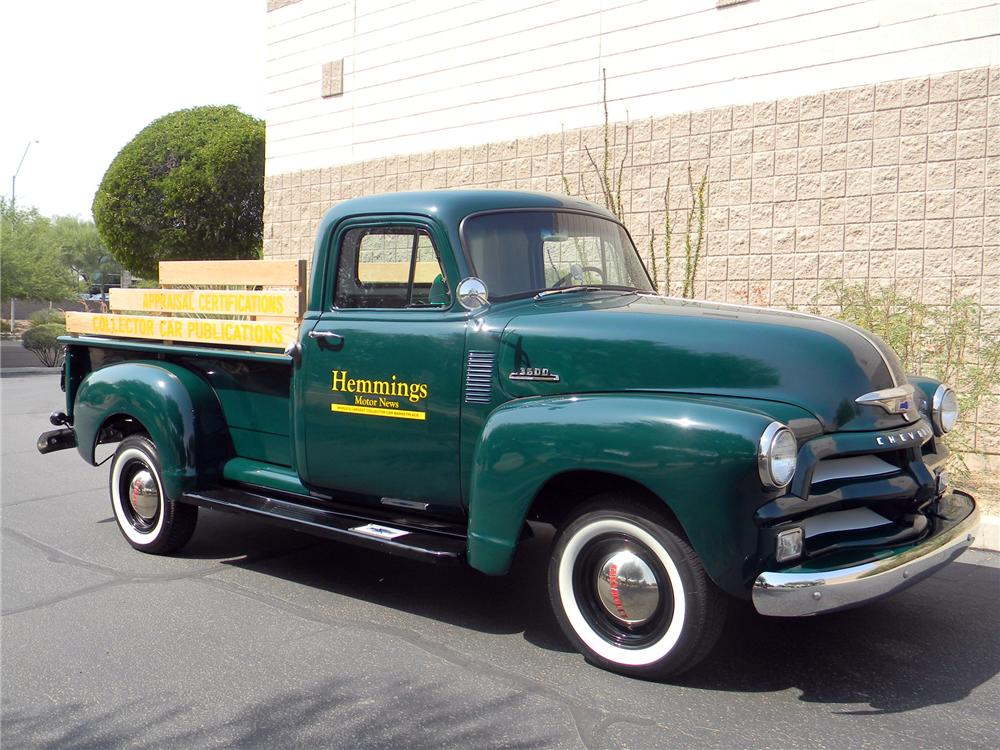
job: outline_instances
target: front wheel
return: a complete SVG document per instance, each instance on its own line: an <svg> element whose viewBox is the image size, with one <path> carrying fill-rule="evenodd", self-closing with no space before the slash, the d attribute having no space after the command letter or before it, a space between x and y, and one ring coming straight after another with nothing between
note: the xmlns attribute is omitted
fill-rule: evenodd
<svg viewBox="0 0 1000 750"><path fill-rule="evenodd" d="M154 554L166 554L178 550L188 542L194 531L197 519L197 507L178 503L166 497L163 487L159 457L154 443L146 436L134 435L122 440L111 463L109 488L114 515L120 531L131 546L141 551Z"/></svg>
<svg viewBox="0 0 1000 750"><path fill-rule="evenodd" d="M632 676L656 678L672 677L694 666L708 654L719 637L725 618L726 598L708 578L697 556L678 529L664 516L626 498L612 495L601 498L582 509L559 530L554 543L548 575L550 598L557 619L565 634L588 660L605 669Z"/></svg>

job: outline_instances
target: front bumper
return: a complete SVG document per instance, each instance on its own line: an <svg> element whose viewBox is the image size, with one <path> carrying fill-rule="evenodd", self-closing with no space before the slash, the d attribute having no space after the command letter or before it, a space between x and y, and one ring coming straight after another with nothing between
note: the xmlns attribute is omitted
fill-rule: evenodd
<svg viewBox="0 0 1000 750"><path fill-rule="evenodd" d="M953 499L969 506L968 514L917 544L887 558L854 566L834 569L786 572L765 572L759 575L753 586L752 601L757 611L765 615L790 617L805 616L851 608L896 593L924 579L955 559L973 543L978 529L979 512L972 497L963 493L954 493Z"/></svg>

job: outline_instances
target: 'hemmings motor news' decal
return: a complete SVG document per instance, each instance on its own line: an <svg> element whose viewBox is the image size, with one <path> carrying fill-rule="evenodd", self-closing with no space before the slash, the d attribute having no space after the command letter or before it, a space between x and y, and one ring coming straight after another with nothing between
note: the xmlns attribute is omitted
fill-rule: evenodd
<svg viewBox="0 0 1000 750"><path fill-rule="evenodd" d="M332 370L332 391L352 395L352 400L346 403L331 403L331 411L335 412L424 421L426 417L425 401L428 395L428 385L421 383L409 383L398 380L394 373L389 379L379 380L351 378L347 370ZM407 408L413 405L420 409Z"/></svg>

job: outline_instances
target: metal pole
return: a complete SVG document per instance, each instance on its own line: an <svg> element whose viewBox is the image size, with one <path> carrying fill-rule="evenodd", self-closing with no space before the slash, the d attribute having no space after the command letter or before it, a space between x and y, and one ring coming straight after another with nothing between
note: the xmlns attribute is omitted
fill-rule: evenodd
<svg viewBox="0 0 1000 750"><path fill-rule="evenodd" d="M23 164L25 158L32 143L38 143L38 140L29 140L23 153L21 159L15 172L12 177L12 183L11 204L13 208L16 203L16 178Z"/></svg>
<svg viewBox="0 0 1000 750"><path fill-rule="evenodd" d="M22 166L30 147L34 143L38 143L38 139L33 139L28 141L17 168L12 176L11 208L16 210L16 178ZM11 336L14 337L15 333L15 299L11 296L10 305L11 310L10 315L10 322Z"/></svg>

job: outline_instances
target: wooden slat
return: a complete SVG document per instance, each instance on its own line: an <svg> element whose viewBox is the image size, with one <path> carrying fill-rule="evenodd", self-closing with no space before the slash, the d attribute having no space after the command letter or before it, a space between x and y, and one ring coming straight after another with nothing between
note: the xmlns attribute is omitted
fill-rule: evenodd
<svg viewBox="0 0 1000 750"><path fill-rule="evenodd" d="M248 291L202 290L134 289L115 288L110 290L110 308L115 311L134 311L176 313L191 313L236 316L247 316L298 319L304 312L304 295L297 291Z"/></svg>
<svg viewBox="0 0 1000 750"><path fill-rule="evenodd" d="M281 349L296 339L299 327L294 324L257 321L245 321L214 318L179 318L133 315L67 312L66 317L67 332L73 333L147 339Z"/></svg>
<svg viewBox="0 0 1000 750"><path fill-rule="evenodd" d="M159 263L159 282L164 285L278 286L305 289L305 260L248 260L246 261L167 261Z"/></svg>

